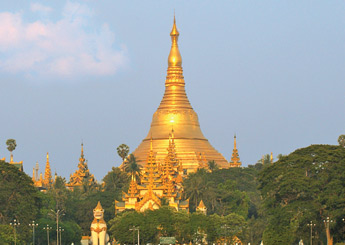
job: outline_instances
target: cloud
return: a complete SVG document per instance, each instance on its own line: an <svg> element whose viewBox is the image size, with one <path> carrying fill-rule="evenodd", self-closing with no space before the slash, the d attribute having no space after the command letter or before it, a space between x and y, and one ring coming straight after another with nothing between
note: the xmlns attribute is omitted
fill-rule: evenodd
<svg viewBox="0 0 345 245"><path fill-rule="evenodd" d="M85 5L71 2L67 2L61 14L60 18L54 21L46 18L43 20L38 20L31 22L26 22L22 13L0 12L0 71L11 73L23 73L29 75L45 75L74 76L97 75L110 75L114 74L127 63L126 49L125 46L115 46L115 35L106 23L96 25L93 16L93 12ZM32 4L31 11L50 12L51 8L38 4Z"/></svg>
<svg viewBox="0 0 345 245"><path fill-rule="evenodd" d="M48 13L52 11L52 8L47 6L42 5L38 3L32 3L30 6L31 11L34 12L39 12L47 14Z"/></svg>

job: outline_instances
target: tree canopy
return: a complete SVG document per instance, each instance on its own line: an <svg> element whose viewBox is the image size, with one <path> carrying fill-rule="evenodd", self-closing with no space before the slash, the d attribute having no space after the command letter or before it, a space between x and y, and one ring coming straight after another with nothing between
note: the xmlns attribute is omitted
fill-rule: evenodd
<svg viewBox="0 0 345 245"><path fill-rule="evenodd" d="M340 221L344 218L345 201L345 151L343 147L326 145L313 145L305 148L299 149L287 156L284 156L273 164L265 168L260 175L260 189L263 196L266 209L268 213L268 223L265 229L263 238L265 244L291 244L302 239L305 241L309 239L309 229L306 224L312 221L317 224L315 228L315 237L320 241L325 241L326 237L330 240L341 241L344 237L344 223ZM328 217L335 222L330 223L330 229L328 230L323 221Z"/></svg>
<svg viewBox="0 0 345 245"><path fill-rule="evenodd" d="M6 142L7 148L12 154L12 151L14 151L16 147L17 146L16 141L15 139L8 139Z"/></svg>
<svg viewBox="0 0 345 245"><path fill-rule="evenodd" d="M21 230L19 238L25 239L30 236L30 230L28 224L35 218L38 213L40 204L39 192L33 185L31 178L17 168L5 162L0 160L0 224L5 225L9 225L15 219L22 224L19 229Z"/></svg>
<svg viewBox="0 0 345 245"><path fill-rule="evenodd" d="M128 146L125 144L121 144L121 145L117 147L117 152L120 157L121 157L121 158L123 162L127 156L129 152L129 146Z"/></svg>

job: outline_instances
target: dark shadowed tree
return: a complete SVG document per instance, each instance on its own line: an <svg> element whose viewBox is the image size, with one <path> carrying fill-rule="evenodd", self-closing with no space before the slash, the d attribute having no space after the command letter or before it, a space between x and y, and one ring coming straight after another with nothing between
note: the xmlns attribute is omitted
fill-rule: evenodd
<svg viewBox="0 0 345 245"><path fill-rule="evenodd" d="M6 142L7 148L11 153L12 156L12 153L15 149L17 145L16 142L16 140L14 139L8 139Z"/></svg>
<svg viewBox="0 0 345 245"><path fill-rule="evenodd" d="M121 157L121 158L123 162L127 156L129 152L129 146L128 146L125 144L121 144L121 145L117 147L117 152L120 157Z"/></svg>
<svg viewBox="0 0 345 245"><path fill-rule="evenodd" d="M345 135L341 135L338 137L338 141L339 145L343 147L344 149L345 147Z"/></svg>
<svg viewBox="0 0 345 245"><path fill-rule="evenodd" d="M25 241L31 237L30 227L26 224L35 220L39 210L40 202L38 190L34 187L31 178L17 168L3 161L0 161L0 224L7 225L15 219L22 224L20 227L21 232L18 234L18 238Z"/></svg>
<svg viewBox="0 0 345 245"><path fill-rule="evenodd" d="M212 173L213 171L218 169L218 166L214 160L210 160L209 162L208 160L207 166L208 164L208 168Z"/></svg>

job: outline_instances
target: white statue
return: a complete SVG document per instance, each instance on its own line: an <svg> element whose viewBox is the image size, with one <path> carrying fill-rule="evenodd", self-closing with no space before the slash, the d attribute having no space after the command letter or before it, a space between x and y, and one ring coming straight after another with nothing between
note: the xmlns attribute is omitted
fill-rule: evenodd
<svg viewBox="0 0 345 245"><path fill-rule="evenodd" d="M90 230L91 230L91 236L92 244L95 245L105 245L109 238L108 239L107 232L107 226L104 220L104 210L102 207L100 202L99 201L95 209L93 210L94 218L93 222L92 222Z"/></svg>

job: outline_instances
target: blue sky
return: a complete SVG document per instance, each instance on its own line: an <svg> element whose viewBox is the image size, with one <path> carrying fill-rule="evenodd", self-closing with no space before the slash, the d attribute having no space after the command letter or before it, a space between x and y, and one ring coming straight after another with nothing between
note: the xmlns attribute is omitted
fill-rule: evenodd
<svg viewBox="0 0 345 245"><path fill-rule="evenodd" d="M117 145L127 143L133 151L147 134L153 114L158 106L163 95L174 9L180 34L179 44L182 57L187 94L195 111L198 115L202 131L214 147L229 160L233 146L233 136L236 132L240 157L244 165L253 164L264 154L288 154L298 148L314 144L337 144L337 136L344 134L345 116L344 82L345 74L345 1L102 1L8 1L0 3L0 97L2 106L0 110L0 157L10 158L5 143L9 137L17 140L17 148L14 152L14 160L24 160L24 170L31 175L33 167L37 160L43 170L46 152L50 153L51 168L60 175L67 177L76 170L82 141L91 172L100 180L112 167L121 164L116 152Z"/></svg>

